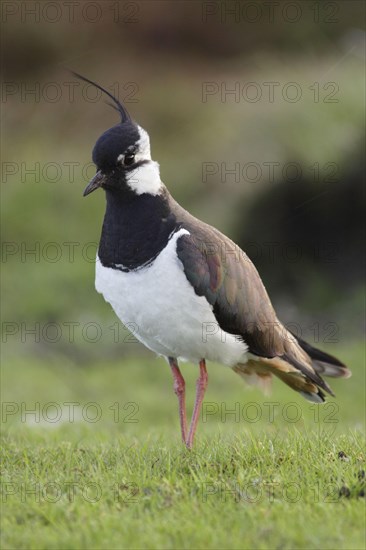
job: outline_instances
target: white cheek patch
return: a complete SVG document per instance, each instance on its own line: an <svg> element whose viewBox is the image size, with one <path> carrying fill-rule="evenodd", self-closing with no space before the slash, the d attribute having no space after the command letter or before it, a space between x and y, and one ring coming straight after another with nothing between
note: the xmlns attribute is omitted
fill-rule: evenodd
<svg viewBox="0 0 366 550"><path fill-rule="evenodd" d="M136 162L144 161L145 162L134 170L128 172L127 177L127 186L138 195L148 193L152 195L156 195L160 194L163 188L163 185L160 178L159 164L156 162L151 160L150 143L149 137L146 131L138 125L138 130L141 138L136 142L137 150L135 157ZM124 155L120 154L117 159L118 162L123 163Z"/></svg>
<svg viewBox="0 0 366 550"><path fill-rule="evenodd" d="M157 195L161 193L163 189L163 185L160 178L159 163L151 160L143 164L128 174L127 185L132 190L138 195L146 193L153 195Z"/></svg>

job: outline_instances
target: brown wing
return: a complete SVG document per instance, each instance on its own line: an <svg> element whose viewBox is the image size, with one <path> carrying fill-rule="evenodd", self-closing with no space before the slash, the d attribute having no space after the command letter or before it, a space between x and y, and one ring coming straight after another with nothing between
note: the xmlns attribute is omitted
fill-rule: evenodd
<svg viewBox="0 0 366 550"><path fill-rule="evenodd" d="M281 334L283 327L277 318L265 288L254 266L248 257L239 247L219 233L209 230L206 225L203 235L192 234L183 236L178 240L177 247L178 256L183 265L186 276L199 296L204 296L213 307L214 314L221 329L229 333L237 335L243 338L252 353L265 357L282 356L287 350Z"/></svg>
<svg viewBox="0 0 366 550"><path fill-rule="evenodd" d="M309 393L306 384L313 388L317 387L333 394L327 383L321 378L312 365L312 361L293 335L278 320L265 288L256 269L246 254L229 239L210 226L204 225L198 226L184 223L191 234L180 237L177 242L177 254L182 263L187 278L199 296L205 296L208 302L212 305L214 314L221 329L242 338L251 353L258 357L257 361L260 362L294 388L303 387L305 393ZM318 390L319 399L323 400L323 394ZM300 376L302 380L293 377Z"/></svg>

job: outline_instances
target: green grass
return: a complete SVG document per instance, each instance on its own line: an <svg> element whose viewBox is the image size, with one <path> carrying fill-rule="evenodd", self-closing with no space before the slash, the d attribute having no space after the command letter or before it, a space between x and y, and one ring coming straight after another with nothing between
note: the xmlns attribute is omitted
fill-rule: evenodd
<svg viewBox="0 0 366 550"><path fill-rule="evenodd" d="M353 368L354 376L347 381L337 380L331 383L338 397L320 408L307 402L280 383L275 383L272 395L268 397L246 387L237 376L221 367L209 365L210 382L194 449L191 453L180 444L177 408L169 367L151 355L138 355L139 345L133 350L138 358L95 362L80 368L64 356L28 357L4 353L2 464L2 548L62 549L103 548L316 548L357 549L365 547L364 532L364 371L362 346L355 344L345 348L337 347L337 354ZM183 369L187 384L189 409L191 409L197 369L187 364ZM65 403L76 402L73 422ZM57 412L60 422L51 422ZM38 417L24 409L34 409ZM97 411L100 417L90 422Z"/></svg>

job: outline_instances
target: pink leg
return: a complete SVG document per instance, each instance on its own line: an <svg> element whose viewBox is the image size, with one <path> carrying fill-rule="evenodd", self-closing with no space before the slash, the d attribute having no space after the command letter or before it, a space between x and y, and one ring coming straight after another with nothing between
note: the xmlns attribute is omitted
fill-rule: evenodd
<svg viewBox="0 0 366 550"><path fill-rule="evenodd" d="M199 364L200 370L200 375L197 381L196 390L196 397L190 428L188 437L186 441L186 445L190 450L192 448L195 434L197 427L198 422L202 404L207 386L208 382L208 376L206 368L206 364L204 359L202 359Z"/></svg>
<svg viewBox="0 0 366 550"><path fill-rule="evenodd" d="M180 421L182 440L186 445L187 431L187 420L186 416L185 395L185 382L183 377L181 373L176 359L169 356L168 360L173 374L174 382L174 391L178 398L179 404L179 409Z"/></svg>

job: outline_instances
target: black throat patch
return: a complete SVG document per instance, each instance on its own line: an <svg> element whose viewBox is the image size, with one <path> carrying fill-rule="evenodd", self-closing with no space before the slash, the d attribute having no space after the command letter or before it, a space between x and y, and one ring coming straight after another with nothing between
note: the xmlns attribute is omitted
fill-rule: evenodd
<svg viewBox="0 0 366 550"><path fill-rule="evenodd" d="M163 193L155 196L148 194L137 195L130 192L118 192L106 190L107 203L98 255L103 266L120 270L125 272L134 271L151 263L166 246L170 238L180 227L175 215L171 212L167 195Z"/></svg>

